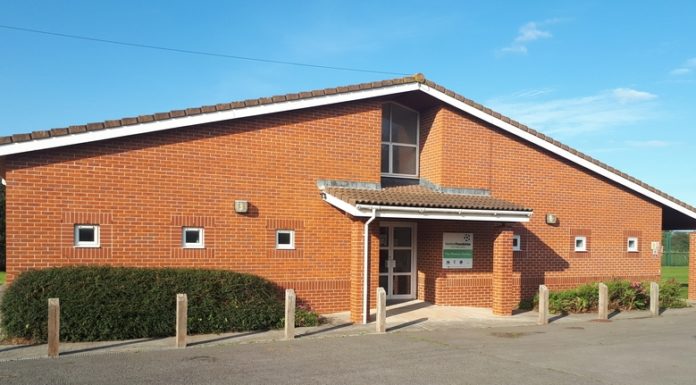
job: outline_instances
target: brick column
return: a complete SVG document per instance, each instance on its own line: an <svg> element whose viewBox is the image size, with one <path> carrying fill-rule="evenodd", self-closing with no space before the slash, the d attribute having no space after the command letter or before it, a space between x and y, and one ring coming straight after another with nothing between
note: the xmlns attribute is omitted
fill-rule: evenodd
<svg viewBox="0 0 696 385"><path fill-rule="evenodd" d="M493 245L493 272L492 293L493 313L496 315L509 316L515 307L515 298L513 288L513 260L512 241L513 233L511 228L500 228Z"/></svg>
<svg viewBox="0 0 696 385"><path fill-rule="evenodd" d="M363 285L362 281L363 277L363 221L355 220L351 225L351 231L350 276L350 317L352 322L358 323L362 323L362 305Z"/></svg>
<svg viewBox="0 0 696 385"><path fill-rule="evenodd" d="M696 231L690 233L689 236L690 241L689 244L689 258L688 281L688 300L696 300Z"/></svg>

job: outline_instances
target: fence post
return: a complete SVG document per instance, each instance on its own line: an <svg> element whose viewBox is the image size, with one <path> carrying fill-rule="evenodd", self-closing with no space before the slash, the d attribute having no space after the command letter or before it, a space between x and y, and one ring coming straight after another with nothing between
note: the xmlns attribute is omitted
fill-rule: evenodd
<svg viewBox="0 0 696 385"><path fill-rule="evenodd" d="M539 310L539 314L538 325L544 325L548 324L549 304L549 293L548 288L544 285L539 285L539 301L538 306Z"/></svg>
<svg viewBox="0 0 696 385"><path fill-rule="evenodd" d="M187 336L187 294L177 294L176 299L176 331L175 348L185 348L187 344L186 338Z"/></svg>
<svg viewBox="0 0 696 385"><path fill-rule="evenodd" d="M49 298L48 301L48 357L53 358L58 358L59 354L60 319L60 304L58 298Z"/></svg>
<svg viewBox="0 0 696 385"><path fill-rule="evenodd" d="M290 340L295 338L295 317L296 297L295 293L293 289L286 289L285 294L285 339Z"/></svg>
<svg viewBox="0 0 696 385"><path fill-rule="evenodd" d="M598 287L599 289L598 319L603 320L608 320L608 289L607 285L603 283L599 283Z"/></svg>
<svg viewBox="0 0 696 385"><path fill-rule="evenodd" d="M650 312L653 317L659 316L659 285L655 282L650 282Z"/></svg>
<svg viewBox="0 0 696 385"><path fill-rule="evenodd" d="M386 293L383 287L377 287L377 304L376 327L376 333L386 333Z"/></svg>

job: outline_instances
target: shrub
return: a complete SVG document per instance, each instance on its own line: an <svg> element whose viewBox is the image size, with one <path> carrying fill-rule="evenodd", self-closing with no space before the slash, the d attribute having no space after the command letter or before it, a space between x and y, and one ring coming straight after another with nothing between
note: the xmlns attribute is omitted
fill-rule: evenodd
<svg viewBox="0 0 696 385"><path fill-rule="evenodd" d="M270 282L254 275L226 271L195 269L158 269L102 267L86 267L68 267L29 271L20 275L7 290L0 308L3 328L8 337L24 338L36 341L45 341L47 337L47 298L58 297L61 302L61 339L65 341L90 341L170 336L175 334L176 293L186 293L188 297L188 333L192 334L269 329L278 325L283 319L284 307L277 288ZM310 324L313 312L298 312L302 321Z"/></svg>
<svg viewBox="0 0 696 385"><path fill-rule="evenodd" d="M664 281L660 287L660 303L661 307L668 308L682 308L688 306L685 300L680 296L681 284L673 278L666 281Z"/></svg>
<svg viewBox="0 0 696 385"><path fill-rule="evenodd" d="M598 283L590 283L569 290L555 291L549 293L549 312L554 313L579 313L596 311L598 307ZM619 310L643 310L649 308L649 283L633 282L617 279L607 282L609 301L608 309ZM679 296L680 284L674 279L661 283L660 290L660 307L665 308L678 308L687 306L686 302ZM532 301L534 308L538 308L538 293Z"/></svg>

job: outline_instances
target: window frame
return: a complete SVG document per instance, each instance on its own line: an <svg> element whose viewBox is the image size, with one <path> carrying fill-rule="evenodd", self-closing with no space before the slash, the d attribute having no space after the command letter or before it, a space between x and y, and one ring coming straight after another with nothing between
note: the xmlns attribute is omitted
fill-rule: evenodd
<svg viewBox="0 0 696 385"><path fill-rule="evenodd" d="M182 227L181 238L181 247L185 249L205 249L205 229L202 227L198 227L186 226ZM199 242L195 243L190 243L186 242L186 233L189 231L199 231Z"/></svg>
<svg viewBox="0 0 696 385"><path fill-rule="evenodd" d="M100 225L96 224L75 224L73 236L74 236L74 247L79 248L100 248ZM80 241L79 236L79 229L94 229L94 241Z"/></svg>
<svg viewBox="0 0 696 385"><path fill-rule="evenodd" d="M634 236L629 236L631 237L627 237L626 246L626 251L628 252L632 252L636 253L639 252L639 238ZM634 241L634 246L632 249L631 246L631 241Z"/></svg>
<svg viewBox="0 0 696 385"><path fill-rule="evenodd" d="M295 250L295 230L285 229L277 229L275 235L275 242L276 250ZM290 244L281 244L279 241L279 234L290 234Z"/></svg>
<svg viewBox="0 0 696 385"><path fill-rule="evenodd" d="M512 236L513 241L512 250L515 251L521 251L521 236L516 234ZM517 241L517 245L515 245L515 241Z"/></svg>
<svg viewBox="0 0 696 385"><path fill-rule="evenodd" d="M392 108L389 109L390 116L389 117L389 141L380 141L380 159L382 156L381 145L388 145L388 159L389 172L382 172L381 167L381 158L380 161L380 168L381 176L386 177L394 177L408 179L419 179L420 161L420 112L397 102L391 101L383 104L383 108L386 105L395 105L399 107L416 113L416 139L415 144L392 142ZM415 174L409 174L393 173L394 146L415 148L416 156L416 161Z"/></svg>
<svg viewBox="0 0 696 385"><path fill-rule="evenodd" d="M579 235L581 236L575 236L574 239L574 251L577 252L587 252L588 250L587 245L588 237L583 235ZM578 248L578 240L582 240L582 246Z"/></svg>

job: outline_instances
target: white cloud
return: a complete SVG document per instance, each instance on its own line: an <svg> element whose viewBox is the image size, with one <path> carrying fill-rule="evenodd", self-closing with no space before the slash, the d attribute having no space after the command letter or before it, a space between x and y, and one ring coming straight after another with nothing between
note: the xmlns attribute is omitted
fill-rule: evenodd
<svg viewBox="0 0 696 385"><path fill-rule="evenodd" d="M543 26L557 23L562 20L557 18L555 19L549 19L539 23L537 22L528 22L520 27L517 35L509 46L504 47L500 49L500 53L515 53L526 54L528 51L527 45L532 42L537 40L550 38L554 36L547 30L542 29Z"/></svg>
<svg viewBox="0 0 696 385"><path fill-rule="evenodd" d="M520 27L518 36L515 38L515 42L521 43L524 42L529 42L544 38L549 38L553 36L550 32L539 29L538 24L534 22L530 22Z"/></svg>
<svg viewBox="0 0 696 385"><path fill-rule="evenodd" d="M669 73L672 75L678 76L685 75L691 73L691 69L687 68L676 68Z"/></svg>
<svg viewBox="0 0 696 385"><path fill-rule="evenodd" d="M593 95L570 98L539 100L530 97L514 95L487 101L490 107L519 121L529 126L549 134L554 134L560 136L569 136L614 128L656 118L655 100L658 96L651 93L627 88L618 88L613 90L602 91Z"/></svg>
<svg viewBox="0 0 696 385"><path fill-rule="evenodd" d="M687 60L680 66L670 71L670 75L677 76L682 76L687 75L693 72L694 69L696 69L696 57Z"/></svg>
<svg viewBox="0 0 696 385"><path fill-rule="evenodd" d="M617 88L612 91L613 95L619 102L623 104L627 103L645 101L651 100L657 98L657 95L648 92L635 90L630 88Z"/></svg>

